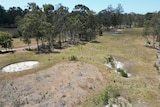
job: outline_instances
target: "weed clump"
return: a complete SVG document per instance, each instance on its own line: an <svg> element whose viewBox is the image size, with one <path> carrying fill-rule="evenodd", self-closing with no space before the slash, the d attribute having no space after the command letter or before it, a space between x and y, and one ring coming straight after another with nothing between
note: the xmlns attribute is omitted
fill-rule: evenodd
<svg viewBox="0 0 160 107"><path fill-rule="evenodd" d="M119 72L122 77L128 77L128 75L123 69L119 68L118 67L117 72Z"/></svg>
<svg viewBox="0 0 160 107"><path fill-rule="evenodd" d="M68 59L71 61L78 61L78 58L77 57L73 55L74 56L72 56Z"/></svg>
<svg viewBox="0 0 160 107"><path fill-rule="evenodd" d="M106 63L111 65L112 68L115 68L115 62L114 64L115 60L113 56L109 56L104 59L106 59Z"/></svg>
<svg viewBox="0 0 160 107"><path fill-rule="evenodd" d="M110 62L114 62L114 60L113 56L107 56L109 57L105 57L107 64L112 63Z"/></svg>

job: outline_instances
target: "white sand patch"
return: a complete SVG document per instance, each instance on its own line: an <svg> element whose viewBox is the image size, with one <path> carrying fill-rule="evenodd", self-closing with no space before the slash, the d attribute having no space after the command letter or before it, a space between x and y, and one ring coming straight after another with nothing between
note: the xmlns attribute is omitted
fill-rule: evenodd
<svg viewBox="0 0 160 107"><path fill-rule="evenodd" d="M119 98L110 98L107 105L104 107L132 107L132 104L126 99L122 97L117 97Z"/></svg>
<svg viewBox="0 0 160 107"><path fill-rule="evenodd" d="M115 60L115 65L117 69L120 68L122 69L124 65L123 63L116 61Z"/></svg>
<svg viewBox="0 0 160 107"><path fill-rule="evenodd" d="M114 104L110 105L106 105L105 107L118 107L118 105Z"/></svg>
<svg viewBox="0 0 160 107"><path fill-rule="evenodd" d="M115 67L115 69L121 68L122 70L124 66L124 64L118 61L114 61ZM109 63L107 64L106 62L105 65L111 69L113 69L111 64Z"/></svg>
<svg viewBox="0 0 160 107"><path fill-rule="evenodd" d="M37 61L26 61L22 62L11 64L3 68L2 67L2 72L15 72L27 70L31 69L37 66L38 64L39 66L39 62Z"/></svg>

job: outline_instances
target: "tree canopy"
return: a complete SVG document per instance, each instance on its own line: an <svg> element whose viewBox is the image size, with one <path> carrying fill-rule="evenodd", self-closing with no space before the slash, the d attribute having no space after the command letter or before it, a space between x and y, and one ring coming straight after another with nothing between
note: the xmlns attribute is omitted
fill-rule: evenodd
<svg viewBox="0 0 160 107"><path fill-rule="evenodd" d="M160 18L160 13L155 13L157 12L153 13L147 13L145 16L145 24L144 28L143 35L146 39L146 42L150 44L152 42L153 47L155 47L156 42L159 42L159 48L160 46L160 21L159 16ZM149 40L149 36L150 38L152 35L153 40L152 38L152 41Z"/></svg>

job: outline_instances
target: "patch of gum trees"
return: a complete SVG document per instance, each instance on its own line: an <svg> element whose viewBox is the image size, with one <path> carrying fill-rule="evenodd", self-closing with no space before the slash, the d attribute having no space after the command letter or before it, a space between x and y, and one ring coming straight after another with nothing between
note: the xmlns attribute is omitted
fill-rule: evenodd
<svg viewBox="0 0 160 107"><path fill-rule="evenodd" d="M153 48L156 48L156 42L157 42L159 43L159 47L160 47L160 21L159 16L160 18L160 12L156 13L157 12L153 13L147 13L145 16L145 24L143 32L143 35L146 39L146 46L148 45L152 45Z"/></svg>
<svg viewBox="0 0 160 107"><path fill-rule="evenodd" d="M94 34L96 28L95 15L93 11L90 11L90 9L84 5L76 5L74 9L71 13L69 13L68 8L60 4L59 5L57 9L55 9L53 5L49 4L47 4L43 5L43 8L41 8L37 5L34 3L29 3L28 5L29 9L28 13L26 13L23 19L18 22L18 28L22 38L22 40L30 46L31 40L31 38L35 38L37 45L37 49L40 50L40 41L42 45L43 44L47 45L49 52L52 48L54 44L58 37L58 42L59 48L62 48L62 43L66 41L68 41L73 44L75 44L80 40L85 40L89 41L95 38L95 32Z"/></svg>
<svg viewBox="0 0 160 107"><path fill-rule="evenodd" d="M76 45L80 41L90 41L95 38L96 38L96 34L98 30L99 31L99 35L102 35L103 31L107 28L108 31L111 27L118 28L122 28L128 26L126 27L139 26L143 26L144 20L144 16L142 15L137 14L133 13L127 13L123 14L123 8L121 4L118 4L117 8L113 8L111 4L105 9L101 11L97 14L86 6L81 4L76 5L71 13L68 8L60 4L56 6L56 8L51 4L44 4L41 8L35 3L28 3L27 9L23 10L19 7L12 7L8 10L5 10L0 4L0 26L2 27L6 25L6 24L11 27L13 25L18 28L18 32L20 37L24 42L24 43L29 44L28 45L30 49L31 39L34 38L37 44L37 51L41 50L41 47L44 46L48 51L52 51L52 49L56 47L61 48L63 47L63 43L65 42L70 43Z"/></svg>

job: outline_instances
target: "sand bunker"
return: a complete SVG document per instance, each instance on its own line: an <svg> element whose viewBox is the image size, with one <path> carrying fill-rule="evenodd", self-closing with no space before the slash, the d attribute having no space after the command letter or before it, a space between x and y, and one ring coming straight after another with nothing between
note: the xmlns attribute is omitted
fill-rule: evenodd
<svg viewBox="0 0 160 107"><path fill-rule="evenodd" d="M39 63L38 61L25 61L23 62L22 62L11 64L2 68L2 72L15 72L27 70L31 69L37 66Z"/></svg>

